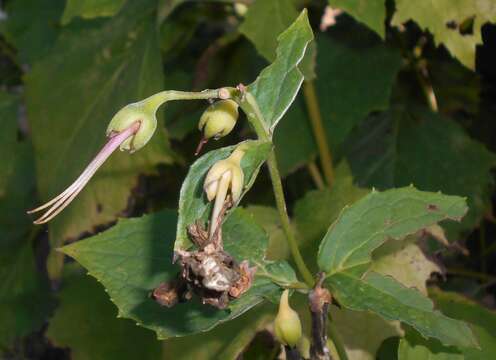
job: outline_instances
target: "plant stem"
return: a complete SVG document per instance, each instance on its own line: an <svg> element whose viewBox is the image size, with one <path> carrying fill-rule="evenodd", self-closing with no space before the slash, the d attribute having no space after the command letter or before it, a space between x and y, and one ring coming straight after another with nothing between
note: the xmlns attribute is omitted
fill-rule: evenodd
<svg viewBox="0 0 496 360"><path fill-rule="evenodd" d="M348 360L347 354L344 346L339 335L337 330L332 322L331 323L330 314L329 316L329 323L327 327L328 332L327 333L330 339L333 343L335 347L338 354L340 360Z"/></svg>
<svg viewBox="0 0 496 360"><path fill-rule="evenodd" d="M148 109L156 111L162 104L168 101L181 100L209 99L213 99L221 97L221 91L230 98L235 93L235 89L231 88L222 88L220 89L206 90L199 92L192 92L180 91L172 90L162 91L151 96L141 101Z"/></svg>
<svg viewBox="0 0 496 360"><path fill-rule="evenodd" d="M310 161L307 165L308 170L318 190L322 190L325 188L325 184L319 169L318 168L315 162L316 161Z"/></svg>
<svg viewBox="0 0 496 360"><path fill-rule="evenodd" d="M280 173L278 169L276 156L273 148L268 156L267 163L273 187L274 195L280 219L287 242L296 265L304 280L309 287L313 287L314 281L312 274L306 265L300 253L296 239L290 225L290 220L287 211ZM259 139L263 141L271 142L268 129L265 125L262 115L254 97L248 91L241 96L240 105L246 115L248 120L253 127Z"/></svg>
<svg viewBox="0 0 496 360"><path fill-rule="evenodd" d="M448 274L456 275L473 278L478 279L482 281L496 281L496 277L483 273L463 269L455 268L448 268L447 271Z"/></svg>
<svg viewBox="0 0 496 360"><path fill-rule="evenodd" d="M334 177L334 173L331 154L322 119L314 84L312 80L308 81L305 81L303 85L303 91L305 100L309 115L311 126L312 124L313 133L317 144L324 176L329 187L332 185Z"/></svg>
<svg viewBox="0 0 496 360"><path fill-rule="evenodd" d="M296 239L290 225L290 221L287 212L286 204L284 196L280 174L277 166L277 162L274 150L272 150L269 155L267 162L273 187L275 199L281 222L292 256L298 269L306 283L311 287L314 283L314 279L310 271L306 265L300 253Z"/></svg>

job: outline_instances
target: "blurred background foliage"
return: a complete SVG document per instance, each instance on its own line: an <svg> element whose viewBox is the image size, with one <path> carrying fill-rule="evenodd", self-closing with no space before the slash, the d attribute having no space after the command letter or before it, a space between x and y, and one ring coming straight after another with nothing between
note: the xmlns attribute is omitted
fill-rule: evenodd
<svg viewBox="0 0 496 360"><path fill-rule="evenodd" d="M90 236L114 225L118 217L133 217L167 208L176 209L180 189L198 141L197 121L207 103L198 102L170 103L161 111L159 131L143 150L133 155L114 154L70 207L46 227L34 227L25 210L52 197L73 180L102 145L107 122L120 107L164 89L195 90L251 82L274 55L277 37L295 18L302 7L307 7L316 38L302 67L307 82L313 81L334 165L335 179L332 189L322 187L319 153L308 115L308 103L302 91L275 132L276 150L296 233L310 262L322 235L344 206L360 198L370 188L385 189L413 184L419 189L466 196L470 209L463 222L444 227L449 244L436 228L413 245L407 241L398 248L381 248L379 254L385 273L418 272L416 279L403 279L431 294L437 306L451 316L472 323L484 352L456 352L368 314L336 312L336 323L351 359L407 359L446 356L485 360L496 354L496 300L496 220L493 214L496 153L496 25L496 5L493 1L407 0L245 0L241 1L135 0L3 0L0 27L0 241L0 351L5 359L158 359L221 359L228 358L271 359L279 352L269 329L275 310L268 304L204 334L158 342L153 332L136 326L131 320L117 319L117 311L100 284L53 249ZM270 234L268 257L276 260L289 256L275 212L268 175L264 170L244 202L247 210ZM252 134L245 121L238 121L235 132L216 143L210 142L204 151L234 143Z"/></svg>

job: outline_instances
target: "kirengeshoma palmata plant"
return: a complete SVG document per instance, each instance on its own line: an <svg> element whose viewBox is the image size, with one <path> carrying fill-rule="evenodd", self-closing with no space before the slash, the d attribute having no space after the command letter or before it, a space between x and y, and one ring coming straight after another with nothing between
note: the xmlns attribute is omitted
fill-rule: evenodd
<svg viewBox="0 0 496 360"><path fill-rule="evenodd" d="M251 85L197 92L164 91L121 109L111 121L107 133L109 140L102 150L73 184L57 197L32 211L48 210L36 223L48 222L69 204L113 151L117 149L133 152L143 148L150 139L157 126L155 114L159 106L168 101L201 99L213 101L198 121L203 140L225 136L233 130L241 108L257 139L206 153L192 164L180 193L176 240L170 262L161 260L158 266L154 255L138 249L119 263L119 276L109 276L116 268L98 262L92 258L83 258L88 252L75 251L89 245L89 241L78 242L62 249L99 277L123 315L157 332L161 337L182 336L209 330L220 323L233 319L267 299L281 305L274 325L276 340L293 349L302 335L300 315L289 307L289 289L312 297L321 286L328 292L312 319L312 348L323 349L322 356L329 356L325 346L315 347L315 343L327 337L325 324L331 299L341 307L366 312L374 312L389 320L400 320L426 337L439 339L443 344L466 347L476 346L476 340L466 324L449 318L434 310L430 301L420 292L372 270L372 252L388 239L402 239L446 219L460 219L466 211L465 199L457 197L419 191L412 187L391 190L383 192L373 191L342 211L321 241L316 260L319 273L318 285L300 251L298 239L289 218L273 144L273 132L295 98L303 81L303 75L298 68L313 37L305 10L287 30L280 35L276 58ZM251 216L237 207L243 196L253 184L260 168L265 162L268 168L280 223L295 266L303 282L299 280L291 264L286 261L272 262L265 258L267 235ZM149 261L161 268L147 278L141 270L151 268ZM344 357L339 338L329 333L339 353ZM128 258L142 262L139 269L128 264ZM131 286L137 290L129 293L125 290ZM172 316L175 310L182 316ZM134 276L138 269L141 277ZM164 307L158 306L150 297Z"/></svg>

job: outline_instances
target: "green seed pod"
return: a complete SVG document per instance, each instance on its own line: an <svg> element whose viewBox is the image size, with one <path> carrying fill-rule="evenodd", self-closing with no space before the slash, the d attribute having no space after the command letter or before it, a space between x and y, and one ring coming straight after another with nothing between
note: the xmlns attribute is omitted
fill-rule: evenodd
<svg viewBox="0 0 496 360"><path fill-rule="evenodd" d="M302 335L302 329L300 319L297 312L292 309L289 305L288 294L289 296L289 290L285 289L282 295L279 306L279 310L274 323L275 335L279 342L292 347L296 346Z"/></svg>
<svg viewBox="0 0 496 360"><path fill-rule="evenodd" d="M119 132L127 128L137 121L141 124L136 134L125 141L121 144L120 148L122 151L126 150L132 152L140 149L147 144L153 135L157 127L156 110L146 106L146 102L133 103L124 107L116 113L108 125L106 133L108 137L113 133Z"/></svg>
<svg viewBox="0 0 496 360"><path fill-rule="evenodd" d="M238 116L238 104L234 101L230 99L225 100L220 100L208 107L202 115L200 119L198 127L200 131L203 131L203 135L206 140L211 138L218 139L230 133L235 126Z"/></svg>

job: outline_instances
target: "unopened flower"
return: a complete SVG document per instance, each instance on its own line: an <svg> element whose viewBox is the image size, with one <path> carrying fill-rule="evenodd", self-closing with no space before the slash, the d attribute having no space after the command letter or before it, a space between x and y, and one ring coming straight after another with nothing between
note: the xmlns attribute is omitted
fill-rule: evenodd
<svg viewBox="0 0 496 360"><path fill-rule="evenodd" d="M101 150L90 163L77 179L66 189L60 194L47 203L27 212L32 213L47 209L49 209L33 223L37 224L44 224L52 219L71 203L88 182L98 169L117 148L121 145L121 149L126 149L134 143L133 139L139 132L143 123L136 119L119 131L115 130L108 133L108 140Z"/></svg>
<svg viewBox="0 0 496 360"><path fill-rule="evenodd" d="M204 190L209 201L216 199L212 213L212 217L210 229L210 235L212 236L217 226L218 219L224 205L229 190L230 190L232 202L236 202L240 198L244 184L244 174L240 164L241 160L244 155L244 150L242 147L238 147L228 158L218 161L212 166L207 174L204 184Z"/></svg>
<svg viewBox="0 0 496 360"><path fill-rule="evenodd" d="M297 312L290 307L288 298L289 296L289 290L285 289L281 297L278 313L274 321L274 325L275 335L279 342L292 347L296 346L302 335L302 331L301 322Z"/></svg>
<svg viewBox="0 0 496 360"><path fill-rule="evenodd" d="M209 139L213 138L216 140L229 134L235 126L239 114L238 111L238 104L234 101L230 99L224 99L216 102L208 107L202 115L198 125L199 130L203 132L203 137L195 153L198 154L202 147Z"/></svg>

